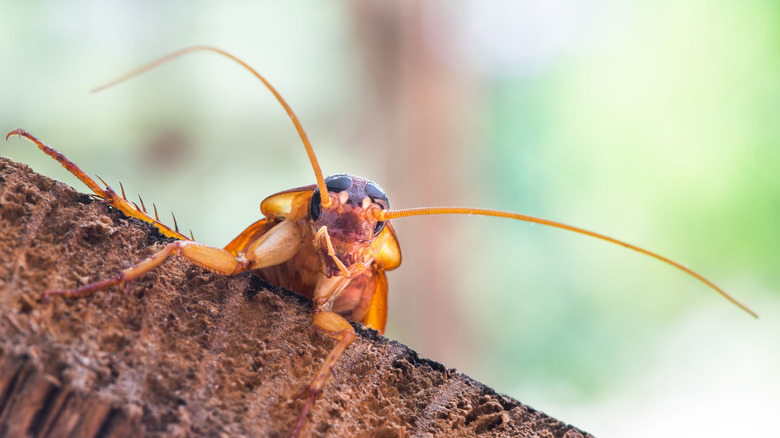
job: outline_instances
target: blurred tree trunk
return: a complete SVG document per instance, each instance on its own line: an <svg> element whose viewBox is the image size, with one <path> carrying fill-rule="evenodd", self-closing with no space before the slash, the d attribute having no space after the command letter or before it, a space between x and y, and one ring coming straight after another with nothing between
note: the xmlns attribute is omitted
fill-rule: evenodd
<svg viewBox="0 0 780 438"><path fill-rule="evenodd" d="M471 181L475 170L466 164L476 162L479 157L464 157L464 146L471 136L471 109L465 106L474 90L465 69L453 69L451 56L457 49L453 41L432 39L432 35L440 35L451 32L435 32L433 28L453 27L450 19L435 3L409 2L353 1L354 26L364 68L367 92L358 103L362 115L360 124L362 131L356 147L370 150L370 158L386 166L384 181L389 181L387 189L395 208L454 205L462 205L468 201L467 194L478 181ZM401 239L405 262L403 266L404 276L391 276L392 292L391 297L392 331L408 339L413 334L415 346L425 349L435 360L462 354L462 345L444 340L472 338L460 322L464 319L453 297L459 286L453 273L474 255L454 246L453 238L458 231L451 217L439 216L434 218L402 219L394 223ZM405 303L396 307L394 297ZM459 35L453 28L451 34Z"/></svg>

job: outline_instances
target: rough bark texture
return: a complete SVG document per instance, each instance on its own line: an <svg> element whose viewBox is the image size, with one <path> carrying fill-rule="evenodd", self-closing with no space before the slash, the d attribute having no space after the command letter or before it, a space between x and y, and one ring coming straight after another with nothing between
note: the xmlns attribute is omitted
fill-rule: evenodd
<svg viewBox="0 0 780 438"><path fill-rule="evenodd" d="M310 303L293 292L269 286L249 273L230 278L213 274L174 257L126 290L117 287L80 299L53 298L48 304L37 301L43 290L74 287L104 277L160 249L167 241L152 227L132 219L60 183L34 173L26 166L0 157L0 437L47 436L287 436L303 404L302 391L334 342L310 329ZM532 409L438 363L418 357L417 353L370 330L358 328L358 337L341 358L304 431L304 436L498 436L579 437L588 435Z"/></svg>

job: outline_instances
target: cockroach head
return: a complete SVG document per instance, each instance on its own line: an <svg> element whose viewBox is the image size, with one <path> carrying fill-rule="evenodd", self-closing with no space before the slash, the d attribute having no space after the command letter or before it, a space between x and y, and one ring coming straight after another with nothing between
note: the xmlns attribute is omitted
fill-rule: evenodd
<svg viewBox="0 0 780 438"><path fill-rule="evenodd" d="M314 190L311 200L309 210L315 233L325 227L336 256L347 266L361 261L365 262L368 257L373 257L369 250L371 244L386 226L386 221L379 220L376 213L389 209L388 197L382 188L376 183L357 176L345 174L334 174L325 179L330 205L324 207L319 187ZM325 257L326 244L318 242L323 251L323 256L328 266L330 257Z"/></svg>

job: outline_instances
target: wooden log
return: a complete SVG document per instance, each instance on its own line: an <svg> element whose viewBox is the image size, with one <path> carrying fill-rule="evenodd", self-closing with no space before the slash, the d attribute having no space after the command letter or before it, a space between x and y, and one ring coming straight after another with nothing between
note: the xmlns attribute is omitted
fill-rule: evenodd
<svg viewBox="0 0 780 438"><path fill-rule="evenodd" d="M293 292L270 286L249 273L231 278L213 274L175 257L125 289L118 287L79 299L54 298L49 302L38 301L44 290L72 287L103 278L161 248L168 240L152 227L124 215L67 186L32 172L27 166L0 157L0 437L251 436L287 436L303 404L302 391L333 343L310 328L310 303ZM309 418L303 436L351 436L394 437L417 436L534 436L575 438L589 435L524 405L438 363L423 358L405 346L359 326L356 342L347 349Z"/></svg>

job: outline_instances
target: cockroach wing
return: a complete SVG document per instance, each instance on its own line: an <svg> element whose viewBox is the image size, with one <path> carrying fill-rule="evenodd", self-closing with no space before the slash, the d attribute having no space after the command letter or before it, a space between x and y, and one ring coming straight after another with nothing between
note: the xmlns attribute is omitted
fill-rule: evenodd
<svg viewBox="0 0 780 438"><path fill-rule="evenodd" d="M248 246L263 235L275 225L275 223L269 223L268 219L264 218L250 225L227 245L223 248L235 256L240 252L245 251Z"/></svg>
<svg viewBox="0 0 780 438"><path fill-rule="evenodd" d="M389 271L397 268L401 263L402 258L400 248L396 234L392 225L388 222L386 226L377 238L378 239L386 238L386 242L382 247L377 258L378 261L381 265L382 270Z"/></svg>
<svg viewBox="0 0 780 438"><path fill-rule="evenodd" d="M361 322L378 331L384 333L387 317L388 310L387 303L388 285L386 276L384 271L397 268L401 262L401 253L396 234L391 224L387 222L387 225L377 238L386 240L376 258L373 272L370 276L372 281L367 286L375 288L368 309Z"/></svg>
<svg viewBox="0 0 780 438"><path fill-rule="evenodd" d="M282 217L297 221L308 215L310 201L316 185L307 186L295 188L283 191L270 196L263 200L261 204L261 212L266 218L270 219Z"/></svg>
<svg viewBox="0 0 780 438"><path fill-rule="evenodd" d="M278 223L281 218L290 218L297 221L308 213L308 206L316 185L310 185L277 193L266 198L261 204L261 211L266 217L255 222L248 227L223 248L234 255L244 250L252 243Z"/></svg>
<svg viewBox="0 0 780 438"><path fill-rule="evenodd" d="M387 302L388 285L385 273L381 270L376 270L372 276L375 288L368 310L361 322L378 331L384 333L388 313Z"/></svg>

